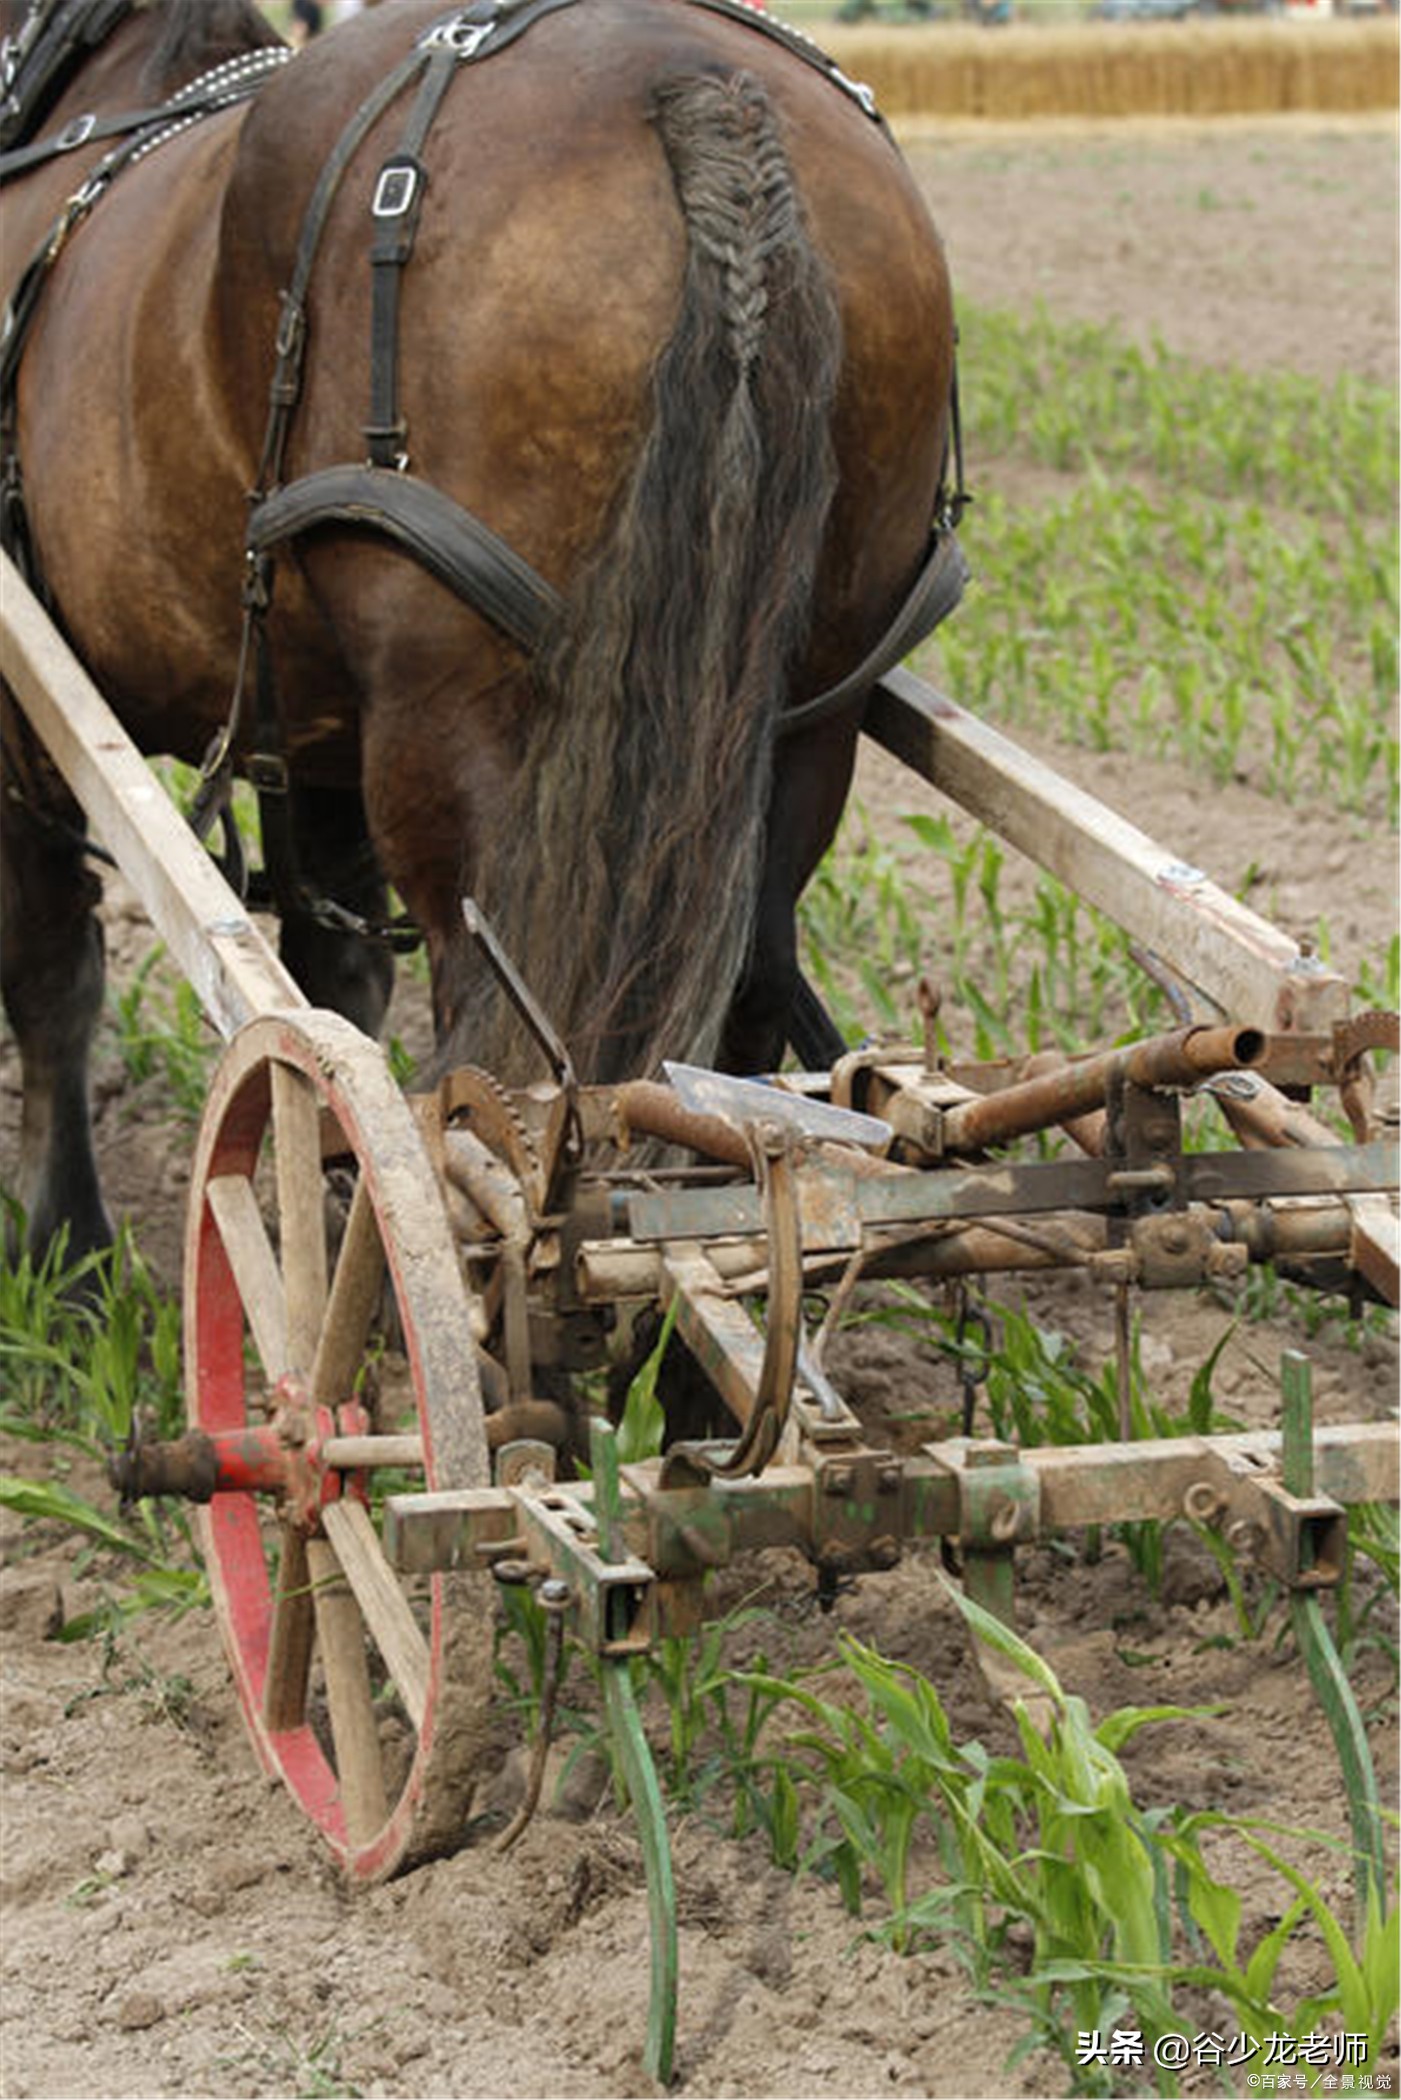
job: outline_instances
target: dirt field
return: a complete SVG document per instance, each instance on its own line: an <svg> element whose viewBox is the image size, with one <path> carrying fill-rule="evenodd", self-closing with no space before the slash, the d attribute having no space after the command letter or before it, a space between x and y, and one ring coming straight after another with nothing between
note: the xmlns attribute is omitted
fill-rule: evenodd
<svg viewBox="0 0 1401 2100"><path fill-rule="evenodd" d="M3 1995L0 1999L0 2092L19 2095L624 2095L648 2090L637 2067L648 1954L640 1855L629 1825L606 1807L582 1821L539 1817L508 1861L479 1846L358 1898L343 1891L288 1801L260 1778L236 1713L212 1619L144 1623L112 1653L45 1638L92 1597L64 1540L31 1534L3 1524ZM1202 361L1397 381L1396 128L1372 122L1036 133L925 129L910 143L966 299L1119 322ZM1036 2095L1064 2090L1064 2072L1045 2055L1003 2068L1021 2023L968 2000L950 1953L898 1957L858 1937L829 1887L773 1871L758 1843L735 1844L696 1815L674 1829L683 1961L677 2088L683 2095ZM1240 1642L1214 1566L1175 1539L1160 1599L1141 1589L1117 1547L1090 1568L1038 1551L1023 1573L1023 1628L1096 1713L1129 1703L1219 1704L1217 1718L1148 1729L1126 1756L1141 1801L1246 1809L1343 1834L1346 1818L1334 1754L1281 1618L1255 1642ZM1049 751L1062 768L1231 888L1252 862L1263 871L1262 908L1287 928L1327 915L1341 964L1380 950L1395 916L1395 845L1308 810L1282 811L1242 786L1209 796L1174 767ZM823 1624L801 1606L803 1575L785 1562L732 1578L717 1601L728 1606L761 1578L786 1605L762 1636L774 1661L821 1655L840 1626L931 1673L963 1733L1004 1745L1007 1724L987 1703L927 1567L911 1556L892 1576L865 1579ZM103 1068L100 1131L111 1196L168 1276L177 1270L188 1140L122 1104L111 1057ZM1396 1399L1396 1345L1382 1338L1351 1349L1335 1326L1308 1341L1322 1416L1375 1416ZM1145 1357L1161 1397L1175 1402L1231 1320L1224 1306L1154 1299L1145 1312ZM846 1343L841 1376L858 1403L954 1406L949 1366L866 1341ZM1219 1401L1250 1423L1270 1420L1279 1349L1302 1338L1286 1323L1233 1330L1215 1383ZM1394 1688L1380 1664L1359 1680L1385 1798L1397 1792ZM1085 1293L1045 1291L1041 1314L1097 1351L1107 1348L1107 1315ZM866 805L893 818L919 799L874 761L860 783ZM0 1172L12 1157L17 1118L13 1054L0 1048ZM1278 1892L1239 1862L1249 1932L1278 1907ZM1313 1868L1341 1902L1346 1867L1325 1856ZM130 958L137 935L118 910L113 945ZM1198 2024L1228 2027L1226 2007L1203 2002ZM1290 1975L1311 1981L1307 1947Z"/></svg>

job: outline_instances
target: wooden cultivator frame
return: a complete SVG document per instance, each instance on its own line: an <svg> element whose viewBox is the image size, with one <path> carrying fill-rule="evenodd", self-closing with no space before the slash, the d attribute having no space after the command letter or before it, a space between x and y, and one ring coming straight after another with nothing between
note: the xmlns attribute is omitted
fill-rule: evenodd
<svg viewBox="0 0 1401 2100"><path fill-rule="evenodd" d="M887 750L1128 930L1199 1016L1163 1037L1092 1056L964 1067L940 1061L932 1042L855 1052L830 1072L763 1085L690 1072L603 1090L577 1085L567 1055L469 905L469 923L536 1033L550 1080L514 1091L471 1069L408 1101L391 1082L381 1050L342 1019L310 1008L7 561L0 670L225 1040L196 1151L185 1261L188 1436L124 1455L124 1493L185 1493L204 1505L204 1541L218 1615L253 1742L356 1879L374 1879L461 1836L480 1764L490 1695L493 1582L529 1584L553 1621L595 1651L646 1848L654 1930L648 2069L668 2076L675 2009L675 1928L664 1820L625 1665L659 1636L697 1624L705 1575L756 1545L799 1547L824 1583L893 1564L915 1539L958 1540L967 1589L1007 1617L1017 1547L1075 1525L1184 1514L1215 1527L1285 1583L1348 1770L1362 1872L1379 1872L1378 1822L1362 1730L1331 1660L1316 1594L1339 1574L1346 1506L1397 1497L1395 1422L1312 1429L1305 1366L1291 1366L1280 1433L1130 1441L1025 1451L967 1434L902 1457L869 1444L805 1321L814 1291L829 1292L829 1321L866 1278L1081 1268L1113 1292L1123 1335L1131 1290L1192 1286L1270 1260L1398 1300L1397 1123L1373 1083L1368 1053L1396 1046L1396 1016L1350 1014L1344 980L1194 869L913 677L896 671L875 688L865 727ZM619 1357L639 1315L667 1311L734 1419L733 1431L621 1469L606 1425L572 1419L571 1378ZM1182 1096L1209 1090L1236 1145L1205 1154L1181 1148ZM1073 1157L1018 1159L1013 1145L1057 1125L1077 1141ZM1351 1130L1347 1144L1305 1104L1317 1089L1336 1088ZM592 1479L559 1479L561 1456L588 1442Z"/></svg>

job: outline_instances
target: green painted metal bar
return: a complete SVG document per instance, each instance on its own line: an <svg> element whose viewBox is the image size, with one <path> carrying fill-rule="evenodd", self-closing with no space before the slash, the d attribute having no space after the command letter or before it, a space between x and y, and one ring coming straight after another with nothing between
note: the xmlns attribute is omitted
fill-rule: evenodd
<svg viewBox="0 0 1401 2100"><path fill-rule="evenodd" d="M848 1242L864 1227L1074 1211L1112 1211L1120 1207L1113 1160L1071 1158L1052 1162L1003 1162L989 1167L964 1167L856 1180L829 1166L799 1174L805 1248ZM1392 1142L1376 1141L1362 1145L1301 1147L1244 1152L1183 1155L1174 1165L1179 1200L1217 1203L1228 1199L1393 1191L1398 1181L1398 1149ZM629 1232L639 1242L754 1236L763 1231L762 1200L752 1185L634 1194L627 1201Z"/></svg>
<svg viewBox="0 0 1401 2100"><path fill-rule="evenodd" d="M1354 1873L1357 1893L1359 1930L1365 1923L1373 1898L1380 1917L1386 1912L1386 1879L1380 1798L1362 1716L1324 1618L1318 1594L1295 1589L1291 1595L1291 1622L1312 1683L1333 1736L1345 1782L1354 1842ZM1308 1359L1298 1351L1285 1351L1281 1363L1282 1415L1282 1474L1284 1487L1295 1496L1308 1497L1314 1493L1311 1374Z"/></svg>
<svg viewBox="0 0 1401 2100"><path fill-rule="evenodd" d="M626 1657L602 1662L605 1703L639 1829L647 1883L650 1927L650 1983L647 2033L643 2061L646 2073L664 2087L671 2081L678 1996L678 1950L675 1887L665 1814L654 1762L644 1733ZM594 1502L600 1556L607 1561L626 1557L617 1448L611 1426L596 1417L591 1425L590 1452L593 1470Z"/></svg>

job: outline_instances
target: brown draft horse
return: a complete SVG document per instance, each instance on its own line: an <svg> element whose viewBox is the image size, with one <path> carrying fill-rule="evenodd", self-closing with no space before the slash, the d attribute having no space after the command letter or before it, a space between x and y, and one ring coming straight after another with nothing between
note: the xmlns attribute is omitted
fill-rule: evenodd
<svg viewBox="0 0 1401 2100"><path fill-rule="evenodd" d="M325 895L375 917L390 883L427 939L440 1056L529 1078L460 913L474 892L587 1079L637 1076L665 1055L763 1070L781 1057L796 985L794 902L837 825L853 763L859 704L779 736L782 712L843 679L879 641L926 561L949 443L954 328L944 254L890 137L852 92L752 23L686 0L573 0L453 80L421 148L426 190L398 314L398 392L409 472L485 523L557 594L558 616L530 653L378 533L325 522L279 551L267 631L300 865ZM258 486L278 319L308 201L354 110L444 15L444 0L394 0L356 18L274 72L253 101L205 118L123 171L68 241L41 292L20 366L14 423L30 539L57 618L141 747L197 761L228 713L239 654L247 494ZM12 712L5 722L3 999L22 1054L26 1090L20 1194L36 1242L67 1220L75 1253L107 1237L85 1104L87 1043L103 994L97 887L77 814ZM413 91L372 124L333 198L308 285L303 382L280 465L285 478L364 457L371 311L371 209ZM271 33L250 0L104 1L117 22L39 118L38 136L150 103ZM282 950L312 999L376 1028L389 990L385 951L290 908ZM6 270L13 276L110 140L97 139L21 173L5 190ZM0 20L13 34L26 12L8 0Z"/></svg>

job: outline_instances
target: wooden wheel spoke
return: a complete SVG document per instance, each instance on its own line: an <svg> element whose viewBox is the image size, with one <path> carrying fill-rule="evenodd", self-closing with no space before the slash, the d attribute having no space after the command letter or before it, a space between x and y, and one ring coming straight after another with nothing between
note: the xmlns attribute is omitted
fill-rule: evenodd
<svg viewBox="0 0 1401 2100"><path fill-rule="evenodd" d="M263 1369L270 1384L283 1376L289 1368L287 1310L281 1273L250 1181L237 1174L213 1178L206 1185L207 1200L225 1251Z"/></svg>
<svg viewBox="0 0 1401 2100"><path fill-rule="evenodd" d="M328 1275L319 1105L315 1087L303 1073L277 1062L272 1066L272 1103L277 1196L281 1243L281 1265L287 1317L287 1345L291 1368L309 1374L316 1355L327 1306Z"/></svg>
<svg viewBox="0 0 1401 2100"><path fill-rule="evenodd" d="M364 1642L360 1607L345 1582L336 1552L326 1540L312 1539L306 1545L312 1583L317 1637L325 1680L337 1774L348 1839L353 1844L366 1843L387 1821L388 1803Z"/></svg>
<svg viewBox="0 0 1401 2100"><path fill-rule="evenodd" d="M269 1730L280 1731L301 1727L306 1715L306 1697L314 1628L314 1607L304 1534L284 1522L273 1604L267 1667L263 1698L263 1716Z"/></svg>
<svg viewBox="0 0 1401 2100"><path fill-rule="evenodd" d="M321 1517L341 1568L415 1729L421 1729L427 1706L430 1671L429 1648L396 1577L384 1559L369 1513L360 1502L345 1500L327 1505Z"/></svg>
<svg viewBox="0 0 1401 2100"><path fill-rule="evenodd" d="M310 1375L311 1402L333 1406L350 1397L365 1348L370 1327L379 1303L385 1271L385 1254L367 1180L362 1176L356 1183Z"/></svg>

